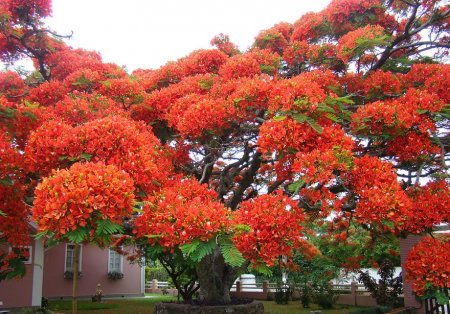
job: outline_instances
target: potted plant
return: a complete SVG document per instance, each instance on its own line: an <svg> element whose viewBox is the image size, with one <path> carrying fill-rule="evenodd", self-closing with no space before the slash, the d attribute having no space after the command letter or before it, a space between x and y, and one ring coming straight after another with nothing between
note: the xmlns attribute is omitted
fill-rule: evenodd
<svg viewBox="0 0 450 314"><path fill-rule="evenodd" d="M109 279L114 280L118 280L123 278L124 276L125 275L121 272L117 271L109 271L107 275Z"/></svg>

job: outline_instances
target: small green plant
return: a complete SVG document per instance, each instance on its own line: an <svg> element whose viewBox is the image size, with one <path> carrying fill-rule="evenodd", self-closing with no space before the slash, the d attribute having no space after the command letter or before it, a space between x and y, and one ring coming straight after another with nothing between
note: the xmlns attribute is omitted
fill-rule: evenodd
<svg viewBox="0 0 450 314"><path fill-rule="evenodd" d="M314 299L315 303L319 305L322 309L332 309L337 300L337 296L334 291L332 286L328 283L327 283L319 285L315 288L314 293Z"/></svg>

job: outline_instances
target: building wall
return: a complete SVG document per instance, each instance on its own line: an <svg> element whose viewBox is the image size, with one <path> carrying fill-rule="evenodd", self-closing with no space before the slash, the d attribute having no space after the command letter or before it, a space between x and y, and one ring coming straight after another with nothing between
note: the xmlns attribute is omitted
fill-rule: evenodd
<svg viewBox="0 0 450 314"><path fill-rule="evenodd" d="M81 269L82 275L78 282L78 296L92 296L95 292L97 284L101 284L103 295L117 295L121 296L132 295L139 295L143 293L141 286L142 276L141 267L136 264L131 264L123 257L123 270L124 278L117 280L110 280L107 276L108 271L109 253L109 249L101 249L95 246L89 245L83 245L81 255ZM66 298L72 296L72 279L64 279L65 255L65 243L45 251L45 264L43 286L43 296L47 298Z"/></svg>
<svg viewBox="0 0 450 314"><path fill-rule="evenodd" d="M42 243L31 240L32 256L30 264L25 264L26 272L24 278L17 278L9 280L0 281L0 309L22 307L40 306L41 298L41 287L39 287L39 282L42 281L42 259L40 258L42 255ZM2 247L3 250L9 250L9 247ZM35 290L33 295L33 283L35 283Z"/></svg>
<svg viewBox="0 0 450 314"><path fill-rule="evenodd" d="M425 313L425 309L422 305L416 298L414 294L412 289L412 285L405 280L405 272L402 272L403 280L403 288L405 307L413 307L417 309L416 312L417 314L421 314ZM409 235L405 238L400 238L400 251L402 267L405 262L408 254L411 249L415 244L419 243L422 237L421 235Z"/></svg>

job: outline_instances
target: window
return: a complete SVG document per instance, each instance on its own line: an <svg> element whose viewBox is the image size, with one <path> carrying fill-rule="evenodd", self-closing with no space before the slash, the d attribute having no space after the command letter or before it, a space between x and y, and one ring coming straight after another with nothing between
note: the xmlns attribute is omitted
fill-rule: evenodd
<svg viewBox="0 0 450 314"><path fill-rule="evenodd" d="M109 248L108 272L118 272L122 273L123 263L123 256L117 252Z"/></svg>
<svg viewBox="0 0 450 314"><path fill-rule="evenodd" d="M75 246L74 244L66 244L65 266L65 271L73 271L74 254ZM82 251L82 246L80 246L79 259L78 271L81 272Z"/></svg>
<svg viewBox="0 0 450 314"><path fill-rule="evenodd" d="M32 264L32 246L21 246L19 247L14 249L10 247L9 248L10 253L13 249L15 253L19 254L24 257L23 258L24 264Z"/></svg>

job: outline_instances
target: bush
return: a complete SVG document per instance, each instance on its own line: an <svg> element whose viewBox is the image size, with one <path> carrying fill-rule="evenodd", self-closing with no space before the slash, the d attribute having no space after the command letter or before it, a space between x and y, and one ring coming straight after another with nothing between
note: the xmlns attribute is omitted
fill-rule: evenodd
<svg viewBox="0 0 450 314"><path fill-rule="evenodd" d="M146 281L150 281L154 279L156 279L159 281L167 281L169 280L169 276L166 271L162 266L157 266L153 267L147 266L145 268L145 273Z"/></svg>
<svg viewBox="0 0 450 314"><path fill-rule="evenodd" d="M314 299L315 303L319 305L322 309L330 309L333 307L337 300L337 296L335 293L331 284L326 283L322 285L315 287L314 292Z"/></svg>
<svg viewBox="0 0 450 314"><path fill-rule="evenodd" d="M274 301L274 293L270 291L267 293L267 295L266 300L269 301Z"/></svg>
<svg viewBox="0 0 450 314"><path fill-rule="evenodd" d="M390 260L386 259L381 264L378 273L381 276L378 282L374 279L366 272L359 272L359 279L369 291L379 305L394 307L400 307L402 302L399 296L402 292L402 287L403 287L401 274L394 278L394 265Z"/></svg>
<svg viewBox="0 0 450 314"><path fill-rule="evenodd" d="M288 304L290 297L291 292L288 286L286 285L282 285L284 286L278 286L274 294L275 302L278 304Z"/></svg>
<svg viewBox="0 0 450 314"><path fill-rule="evenodd" d="M300 300L303 307L304 308L309 308L309 307L311 300L311 296L308 288L306 287L303 288L305 289L302 289L301 297Z"/></svg>

